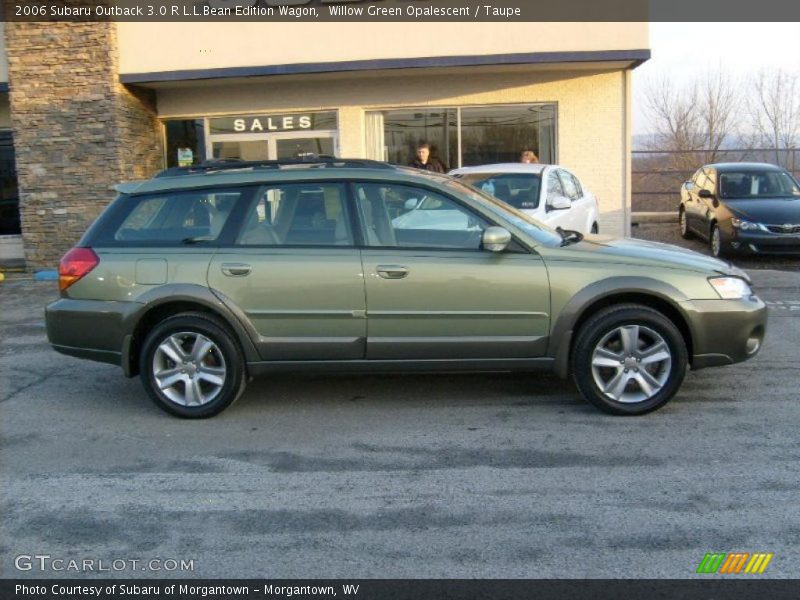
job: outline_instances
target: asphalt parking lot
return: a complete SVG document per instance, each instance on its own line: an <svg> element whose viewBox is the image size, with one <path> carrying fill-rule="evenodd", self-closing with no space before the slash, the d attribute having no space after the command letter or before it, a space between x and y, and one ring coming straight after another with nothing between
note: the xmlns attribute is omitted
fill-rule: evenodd
<svg viewBox="0 0 800 600"><path fill-rule="evenodd" d="M42 308L55 294L52 283L7 280L0 288L0 577L78 576L82 573L14 569L15 556L41 554L67 559L193 559L193 572L154 572L128 569L103 576L450 578L691 577L706 552L759 551L776 553L764 577L800 577L800 400L798 392L800 321L800 272L761 270L752 272L759 293L770 305L769 329L763 351L750 363L689 374L679 396L661 411L641 418L610 418L582 402L572 384L540 375L284 376L254 382L236 405L215 419L195 422L171 418L150 403L137 379L125 379L118 368L60 356L46 345Z"/></svg>

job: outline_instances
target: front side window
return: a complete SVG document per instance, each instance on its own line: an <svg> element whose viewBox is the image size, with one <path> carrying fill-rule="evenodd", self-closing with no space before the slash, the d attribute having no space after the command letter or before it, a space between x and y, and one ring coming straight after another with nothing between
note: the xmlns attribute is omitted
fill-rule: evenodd
<svg viewBox="0 0 800 600"><path fill-rule="evenodd" d="M715 193L716 183L716 172L711 169L706 169L706 181L704 187L706 189L713 194Z"/></svg>
<svg viewBox="0 0 800 600"><path fill-rule="evenodd" d="M538 209L541 186L541 174L493 173L468 173L457 177L462 181L474 187L479 190L505 202L516 208L523 209Z"/></svg>
<svg viewBox="0 0 800 600"><path fill-rule="evenodd" d="M565 194L569 198L574 201L579 199L581 195L579 191L579 188L573 176L566 171L560 170L559 172Z"/></svg>
<svg viewBox="0 0 800 600"><path fill-rule="evenodd" d="M454 249L477 250L481 248L482 234L488 225L485 220L449 198L426 189L401 185L378 183L364 183L355 185L357 210L362 223L366 245L376 247Z"/></svg>
<svg viewBox="0 0 800 600"><path fill-rule="evenodd" d="M551 171L548 176L547 183L548 181L547 194L547 201L550 202L557 197L561 196L565 196L564 190L560 179L555 171Z"/></svg>
<svg viewBox="0 0 800 600"><path fill-rule="evenodd" d="M444 185L454 193L468 198L479 203L497 216L501 223L505 221L524 231L539 243L551 247L557 247L563 242L563 238L557 231L526 213L474 187L467 185L463 182L454 178L444 181Z"/></svg>
<svg viewBox="0 0 800 600"><path fill-rule="evenodd" d="M720 197L729 199L738 198L787 197L800 197L800 187L788 174L782 171L743 171L739 172L721 172L720 177Z"/></svg>
<svg viewBox="0 0 800 600"><path fill-rule="evenodd" d="M237 244L247 246L353 246L353 238L346 207L344 185L337 183L303 183L271 186L260 190L250 207L237 240Z"/></svg>
<svg viewBox="0 0 800 600"><path fill-rule="evenodd" d="M241 189L212 189L160 193L131 199L133 206L114 233L114 242L181 243L213 242L218 239L229 217L234 206L245 192Z"/></svg>

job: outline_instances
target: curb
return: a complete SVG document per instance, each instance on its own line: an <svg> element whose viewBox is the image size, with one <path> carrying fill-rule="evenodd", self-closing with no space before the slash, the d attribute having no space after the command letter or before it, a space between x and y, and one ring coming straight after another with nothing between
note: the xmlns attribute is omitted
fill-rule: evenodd
<svg viewBox="0 0 800 600"><path fill-rule="evenodd" d="M678 216L677 212L662 212L635 212L631 213L631 225L635 225L647 223L678 223Z"/></svg>
<svg viewBox="0 0 800 600"><path fill-rule="evenodd" d="M32 278L36 281L56 281L59 279L58 272L54 270L42 270L34 273Z"/></svg>

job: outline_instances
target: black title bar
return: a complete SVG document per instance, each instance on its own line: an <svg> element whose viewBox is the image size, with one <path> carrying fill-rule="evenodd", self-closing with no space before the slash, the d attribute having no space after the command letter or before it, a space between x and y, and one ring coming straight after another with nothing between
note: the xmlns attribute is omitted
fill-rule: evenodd
<svg viewBox="0 0 800 600"><path fill-rule="evenodd" d="M0 580L0 597L4 600L72 600L93 599L106 600L128 598L140 600L251 600L269 598L291 598L295 600L317 600L327 598L366 600L427 600L431 599L472 600L479 598L490 600L580 600L584 599L599 600L664 600L668 599L699 600L723 599L728 600L795 600L799 583L795 580L725 579L715 575L691 580L196 580L170 579L166 580L80 579Z"/></svg>
<svg viewBox="0 0 800 600"><path fill-rule="evenodd" d="M418 22L611 22L677 21L742 22L800 21L800 2L794 0L627 0L296 0L2 0L4 21L66 21L70 22L137 21L249 21L282 22L313 21Z"/></svg>

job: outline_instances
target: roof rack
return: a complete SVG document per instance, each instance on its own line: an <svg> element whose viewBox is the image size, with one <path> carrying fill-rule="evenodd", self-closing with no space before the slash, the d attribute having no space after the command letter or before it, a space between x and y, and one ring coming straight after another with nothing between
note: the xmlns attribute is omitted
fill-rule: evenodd
<svg viewBox="0 0 800 600"><path fill-rule="evenodd" d="M392 169L396 168L388 163L366 159L346 159L325 155L308 155L300 158L276 160L248 161L237 159L212 159L199 164L185 167L174 167L166 169L156 174L153 178L160 178L235 170L256 169L308 168L356 168L379 169Z"/></svg>

